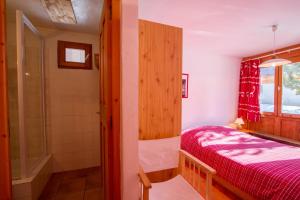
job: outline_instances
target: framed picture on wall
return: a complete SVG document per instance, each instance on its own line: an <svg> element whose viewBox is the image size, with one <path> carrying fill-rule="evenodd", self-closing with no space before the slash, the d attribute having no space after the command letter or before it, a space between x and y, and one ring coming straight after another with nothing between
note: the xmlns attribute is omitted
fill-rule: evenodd
<svg viewBox="0 0 300 200"><path fill-rule="evenodd" d="M189 75L187 74L182 74L182 98L188 98L188 83Z"/></svg>

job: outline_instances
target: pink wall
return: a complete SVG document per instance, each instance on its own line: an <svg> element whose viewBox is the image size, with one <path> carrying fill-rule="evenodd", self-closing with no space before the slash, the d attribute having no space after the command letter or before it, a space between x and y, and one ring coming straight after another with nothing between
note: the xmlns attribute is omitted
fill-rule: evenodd
<svg viewBox="0 0 300 200"><path fill-rule="evenodd" d="M236 117L239 85L239 71L241 58L239 58L222 55L212 51L208 51L206 46L203 46L201 40L199 40L199 36L192 35L184 31L183 38L183 73L189 73L189 98L183 99L182 106L182 128L185 129L199 125L216 124L226 124L232 121Z"/></svg>
<svg viewBox="0 0 300 200"><path fill-rule="evenodd" d="M121 142L122 148L122 162L121 160L122 168L122 200L138 200L139 196L139 187L138 176L137 176L139 167L138 158L138 23L137 19L138 15L138 0L122 0L121 38L122 46L122 59L121 57L122 66L122 136Z"/></svg>

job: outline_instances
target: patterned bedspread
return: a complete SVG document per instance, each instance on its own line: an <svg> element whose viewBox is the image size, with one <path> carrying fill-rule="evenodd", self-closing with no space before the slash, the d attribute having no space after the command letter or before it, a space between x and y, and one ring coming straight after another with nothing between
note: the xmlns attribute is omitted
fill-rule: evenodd
<svg viewBox="0 0 300 200"><path fill-rule="evenodd" d="M185 150L212 167L216 170L218 175L240 189L246 192L257 199L264 199L268 200L273 199L300 200L300 148L260 138L241 132L229 128L217 126L204 126L183 132L181 139L181 148Z"/></svg>

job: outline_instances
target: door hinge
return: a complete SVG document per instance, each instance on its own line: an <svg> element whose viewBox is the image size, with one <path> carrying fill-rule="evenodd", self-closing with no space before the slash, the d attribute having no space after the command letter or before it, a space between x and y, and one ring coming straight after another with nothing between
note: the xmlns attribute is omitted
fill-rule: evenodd
<svg viewBox="0 0 300 200"><path fill-rule="evenodd" d="M109 19L112 20L112 5L110 5L109 8Z"/></svg>
<svg viewBox="0 0 300 200"><path fill-rule="evenodd" d="M113 127L113 119L111 115L110 118L110 123L109 121L110 125L110 129L114 128Z"/></svg>

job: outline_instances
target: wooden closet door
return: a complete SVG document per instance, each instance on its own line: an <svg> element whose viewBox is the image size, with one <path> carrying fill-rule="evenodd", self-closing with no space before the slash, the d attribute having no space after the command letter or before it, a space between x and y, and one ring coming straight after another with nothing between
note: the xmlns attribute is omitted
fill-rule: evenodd
<svg viewBox="0 0 300 200"><path fill-rule="evenodd" d="M182 29L180 28L144 20L139 20L139 138L143 140L154 139L158 139L178 136L181 131L181 115L182 89Z"/></svg>
<svg viewBox="0 0 300 200"><path fill-rule="evenodd" d="M100 101L100 133L102 177L103 177L102 187L104 191L104 200L117 200L121 199L120 174L120 59L119 20L112 20L114 19L118 19L119 15L119 1L109 0L104 1L104 11L102 20L100 24L100 28L101 32L100 37L100 65L99 69L100 77L99 83Z"/></svg>

